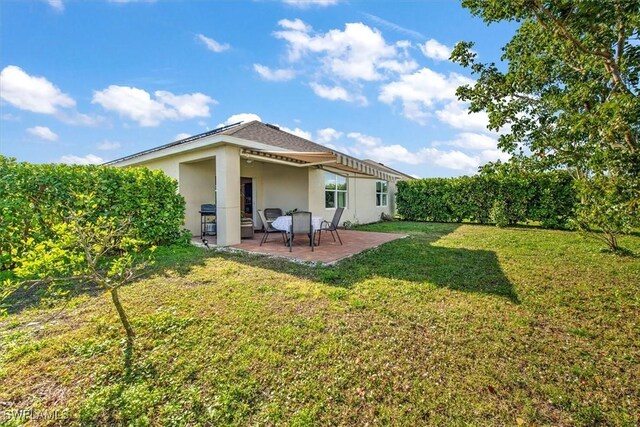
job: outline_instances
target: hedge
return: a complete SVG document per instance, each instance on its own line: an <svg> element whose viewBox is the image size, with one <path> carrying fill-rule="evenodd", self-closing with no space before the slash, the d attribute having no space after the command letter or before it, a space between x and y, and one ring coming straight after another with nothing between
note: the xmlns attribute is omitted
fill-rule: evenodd
<svg viewBox="0 0 640 427"><path fill-rule="evenodd" d="M129 221L136 238L150 245L173 243L184 238L183 225L185 205L184 199L178 194L176 181L158 171L152 171L145 168L131 168L125 169L106 166L84 166L57 164L41 164L18 163L15 159L0 156L0 271L12 269L27 246L31 246L52 237L52 227L65 220L65 214L71 211L84 210L90 221L102 217ZM91 195L91 206L86 206L86 195Z"/></svg>
<svg viewBox="0 0 640 427"><path fill-rule="evenodd" d="M502 225L530 222L536 222L547 228L560 228L565 227L569 219L574 218L577 199L575 187L571 176L563 170L543 173L485 174L452 178L432 178L398 182L396 200L398 213L407 220L445 222L460 222L464 220L482 223L495 223Z"/></svg>

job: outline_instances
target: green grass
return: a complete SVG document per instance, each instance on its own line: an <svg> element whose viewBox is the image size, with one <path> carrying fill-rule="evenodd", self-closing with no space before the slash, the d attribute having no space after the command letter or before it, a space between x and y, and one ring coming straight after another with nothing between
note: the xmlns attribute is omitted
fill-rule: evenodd
<svg viewBox="0 0 640 427"><path fill-rule="evenodd" d="M502 229L478 225L385 223L362 227L367 230L402 232L411 235L329 267L310 267L277 259L188 248L162 248L151 276L121 291L121 297L137 333L132 377L123 377L123 335L108 296L93 292L78 292L65 301L34 300L0 321L0 409L60 410L69 424L194 425L516 425L637 425L640 421L640 258L602 253L598 243L575 233L527 228ZM640 254L640 236L622 238L622 246Z"/></svg>

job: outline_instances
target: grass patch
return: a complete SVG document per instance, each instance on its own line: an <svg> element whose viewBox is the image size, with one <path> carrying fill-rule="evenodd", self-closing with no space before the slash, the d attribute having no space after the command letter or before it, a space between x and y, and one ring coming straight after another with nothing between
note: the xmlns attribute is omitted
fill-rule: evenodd
<svg viewBox="0 0 640 427"><path fill-rule="evenodd" d="M490 226L393 222L360 227L365 230L399 232L410 235L346 260L333 267L310 267L282 260L237 253L207 251L193 247L162 248L148 278L122 289L121 296L137 334L132 374L125 378L122 367L125 341L108 296L87 291L70 294L71 300L23 303L0 322L0 403L7 409L57 410L67 416L66 424L197 425L428 425L637 425L640 390L640 259L599 252L598 243L571 232L523 228L501 229ZM640 236L624 237L623 246L640 254ZM40 419L37 424L57 423Z"/></svg>

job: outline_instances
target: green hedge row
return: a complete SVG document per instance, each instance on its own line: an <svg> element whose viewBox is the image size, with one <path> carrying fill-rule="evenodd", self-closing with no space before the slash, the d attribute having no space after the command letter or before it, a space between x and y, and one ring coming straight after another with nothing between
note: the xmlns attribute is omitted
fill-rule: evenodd
<svg viewBox="0 0 640 427"><path fill-rule="evenodd" d="M568 220L574 217L577 199L573 181L568 173L561 171L544 173L490 174L452 178L433 178L398 182L396 198L398 212L405 220L448 222L459 222L466 220L482 223L496 223L501 226L531 221L538 222L544 227L559 228L566 226Z"/></svg>
<svg viewBox="0 0 640 427"><path fill-rule="evenodd" d="M65 220L65 214L71 211L83 210L90 221L102 216L122 220L129 220L136 238L150 245L173 243L184 238L183 225L185 205L184 199L178 194L176 181L158 171L152 171L145 168L132 168L126 169L104 166L79 166L59 164L47 164L39 165L17 162L13 159L0 156L0 270L14 269L16 261L27 247L50 238L55 225ZM87 205L88 195L91 205Z"/></svg>

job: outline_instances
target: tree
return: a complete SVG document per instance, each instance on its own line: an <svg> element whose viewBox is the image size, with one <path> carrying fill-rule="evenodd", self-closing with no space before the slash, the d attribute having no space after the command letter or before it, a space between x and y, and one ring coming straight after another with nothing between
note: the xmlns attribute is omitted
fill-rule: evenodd
<svg viewBox="0 0 640 427"><path fill-rule="evenodd" d="M26 242L27 248L20 258L19 266L13 270L13 278L5 280L2 287L2 300L21 287L30 287L48 285L55 283L86 282L93 283L109 293L126 336L127 342L125 353L125 369L130 371L135 334L120 300L118 291L121 287L134 281L141 276L143 270L152 261L151 254L155 248L134 237L131 220L103 217L93 220L89 214L96 206L91 195L78 195L77 198L83 201L85 210L70 209L68 214L52 227L52 237L44 241L35 243L31 240Z"/></svg>
<svg viewBox="0 0 640 427"><path fill-rule="evenodd" d="M452 54L451 59L469 69L478 77L475 85L459 87L457 93L459 99L470 102L470 112L487 111L490 129L508 130L499 137L499 148L514 154L530 154L539 166L549 169L566 168L580 181L582 207L594 214L581 216L592 221L581 225L588 229L606 222L603 218L593 221L599 211L588 204L594 200L594 193L602 193L602 184L607 181L606 188L625 188L624 197L608 197L605 201L616 204L608 212L620 212L637 226L640 206L640 154L638 145L640 132L640 0L584 1L536 0L463 0L462 5L486 22L515 21L521 23L512 39L504 46L502 60L507 62L506 69L502 70L494 63L485 64L478 62L471 42L459 42Z"/></svg>

